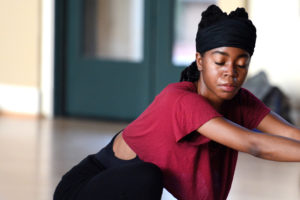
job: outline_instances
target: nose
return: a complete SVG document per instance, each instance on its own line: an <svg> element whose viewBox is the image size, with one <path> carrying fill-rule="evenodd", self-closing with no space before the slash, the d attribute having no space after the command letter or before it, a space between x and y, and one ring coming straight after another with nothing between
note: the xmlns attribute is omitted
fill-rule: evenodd
<svg viewBox="0 0 300 200"><path fill-rule="evenodd" d="M236 77L237 75L237 71L236 67L232 64L229 64L225 66L224 71L224 76L229 77Z"/></svg>

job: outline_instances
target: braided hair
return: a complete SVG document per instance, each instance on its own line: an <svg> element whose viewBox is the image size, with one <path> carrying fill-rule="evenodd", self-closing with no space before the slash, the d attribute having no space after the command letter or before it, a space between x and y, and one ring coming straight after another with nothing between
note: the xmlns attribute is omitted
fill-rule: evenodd
<svg viewBox="0 0 300 200"><path fill-rule="evenodd" d="M218 22L227 18L232 19L236 19L241 20L248 24L255 29L255 28L252 23L248 18L248 15L244 8L238 8L234 11L230 12L231 13L227 15L227 13L222 11L218 6L214 5L210 5L202 14L201 16L202 16L201 20L198 25L198 31L210 26L215 24ZM199 80L200 74L200 73L197 67L196 61L193 61L192 63L181 72L180 82L183 81L195 82L195 81ZM205 56L204 55L205 52L199 52L201 56ZM197 33L196 40L196 47L197 45L198 38L198 34Z"/></svg>

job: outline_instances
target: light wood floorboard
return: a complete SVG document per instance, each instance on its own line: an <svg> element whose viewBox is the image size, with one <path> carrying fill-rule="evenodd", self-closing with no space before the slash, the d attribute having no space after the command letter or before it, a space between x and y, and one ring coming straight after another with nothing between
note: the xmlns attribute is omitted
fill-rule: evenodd
<svg viewBox="0 0 300 200"><path fill-rule="evenodd" d="M107 122L95 120L63 119L53 119L55 120L20 117L4 116L0 116L0 200L51 200L54 189L63 174L87 155L96 152L106 144L114 134L126 126L126 123ZM228 199L233 200L300 200L300 163L280 163L258 159L245 154L239 154L239 159L233 185ZM174 199L171 195L164 191L162 200L169 200Z"/></svg>

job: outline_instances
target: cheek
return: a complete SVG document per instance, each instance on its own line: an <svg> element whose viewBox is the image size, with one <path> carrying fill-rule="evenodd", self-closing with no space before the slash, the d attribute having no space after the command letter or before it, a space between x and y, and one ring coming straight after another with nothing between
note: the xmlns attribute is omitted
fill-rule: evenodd
<svg viewBox="0 0 300 200"><path fill-rule="evenodd" d="M218 69L213 67L214 66L210 66L210 68L205 68L207 69L203 70L203 77L206 81L210 82L214 82L220 78L221 78L222 73L221 70Z"/></svg>
<svg viewBox="0 0 300 200"><path fill-rule="evenodd" d="M240 82L244 82L247 76L248 72L248 70L242 70L239 72L239 76L238 79Z"/></svg>
<svg viewBox="0 0 300 200"><path fill-rule="evenodd" d="M222 69L221 67L216 65L214 62L215 61L210 60L205 63L205 68L204 68L207 73L208 74L213 78L222 74Z"/></svg>
<svg viewBox="0 0 300 200"><path fill-rule="evenodd" d="M214 61L208 60L204 60L203 65L203 69L200 73L202 74L202 77L206 84L211 86L214 85L218 84L218 83L222 78L223 71L221 67L214 64Z"/></svg>
<svg viewBox="0 0 300 200"><path fill-rule="evenodd" d="M217 70L209 70L209 73L204 74L204 78L203 76L204 81L207 86L207 87L212 88L216 87L219 84L223 82L221 73Z"/></svg>

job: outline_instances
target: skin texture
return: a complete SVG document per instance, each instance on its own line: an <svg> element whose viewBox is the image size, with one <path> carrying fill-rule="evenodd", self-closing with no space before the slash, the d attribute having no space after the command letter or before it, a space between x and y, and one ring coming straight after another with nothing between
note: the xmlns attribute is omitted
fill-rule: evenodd
<svg viewBox="0 0 300 200"><path fill-rule="evenodd" d="M135 152L130 148L124 140L122 136L122 132L115 138L113 146L114 155L118 158L123 160L127 160L134 159L136 156Z"/></svg>
<svg viewBox="0 0 300 200"><path fill-rule="evenodd" d="M238 151L245 152L264 159L279 161L293 161L300 162L300 130L272 112L263 119L257 127L263 133L259 133L249 130L222 117L217 117L210 120L197 129L198 132L210 139ZM197 88L197 93L207 99L214 108L219 111L224 100L230 100L236 95L247 77L249 63L251 58L247 52L239 48L229 47L221 47L206 51L203 56L196 52L196 61L200 76L198 81L194 83ZM115 140L113 148L116 156L122 159L133 159L136 155L124 141L120 133Z"/></svg>
<svg viewBox="0 0 300 200"><path fill-rule="evenodd" d="M200 72L200 77L199 81L195 83L197 88L197 92L204 97L214 106L217 111L220 107L223 101L231 99L235 96L241 87L245 80L248 72L248 68L250 61L250 55L245 51L239 48L229 47L222 47L220 48L216 48L208 51L202 56L198 53L196 53L196 61L198 68Z"/></svg>

